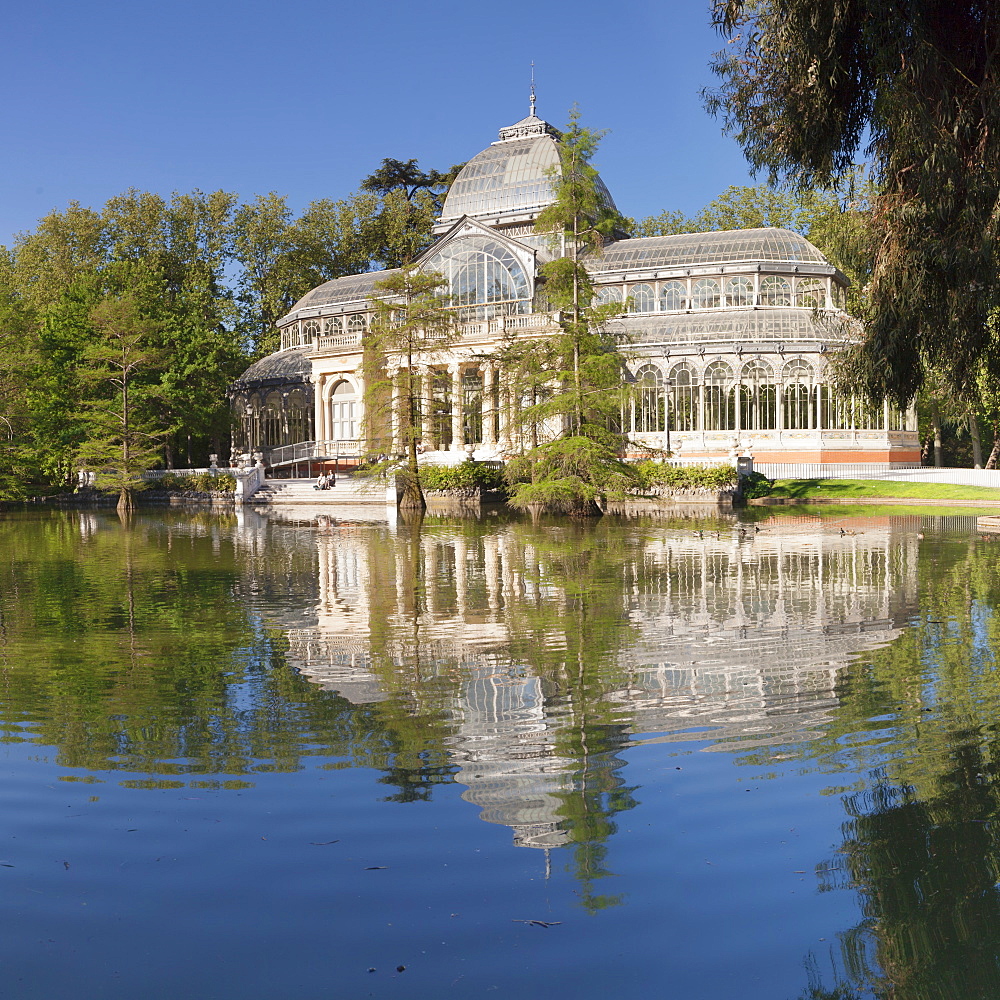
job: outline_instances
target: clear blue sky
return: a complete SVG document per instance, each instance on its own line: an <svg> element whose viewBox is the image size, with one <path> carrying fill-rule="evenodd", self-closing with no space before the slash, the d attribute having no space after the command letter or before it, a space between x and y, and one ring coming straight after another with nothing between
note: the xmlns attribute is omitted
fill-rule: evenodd
<svg viewBox="0 0 1000 1000"><path fill-rule="evenodd" d="M33 228L38 217L75 199L95 208L129 187L160 192L227 189L247 198L273 190L286 195L296 211L314 199L345 196L388 155L443 169L472 156L496 138L496 130L528 114L529 64L535 60L539 115L559 126L575 101L586 125L610 130L595 160L622 213L639 218L669 208L692 213L731 184L751 183L740 149L703 110L699 91L714 81L707 62L723 41L709 26L708 0L555 3L544 0L416 4L394 0L247 2L228 0L34 1L6 6L0 122L4 154L0 179L0 243L9 245L14 233Z"/></svg>

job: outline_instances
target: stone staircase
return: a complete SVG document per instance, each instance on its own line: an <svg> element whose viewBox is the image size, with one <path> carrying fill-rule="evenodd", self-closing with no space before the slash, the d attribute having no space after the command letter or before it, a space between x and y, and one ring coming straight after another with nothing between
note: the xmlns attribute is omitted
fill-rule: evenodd
<svg viewBox="0 0 1000 1000"><path fill-rule="evenodd" d="M263 484L248 500L248 504L281 506L292 505L325 506L332 505L385 504L392 501L387 499L387 491L384 485L365 480L356 479L349 474L339 474L334 485L325 490L315 490L315 479L265 479Z"/></svg>

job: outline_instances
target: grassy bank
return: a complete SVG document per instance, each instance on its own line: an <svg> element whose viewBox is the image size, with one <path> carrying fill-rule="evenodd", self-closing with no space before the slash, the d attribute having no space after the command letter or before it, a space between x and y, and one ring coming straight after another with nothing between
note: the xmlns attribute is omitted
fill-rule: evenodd
<svg viewBox="0 0 1000 1000"><path fill-rule="evenodd" d="M800 480L780 479L775 481L768 495L770 498L803 501L846 501L864 499L909 500L1000 501L1000 489L936 483L918 483L875 480L809 479Z"/></svg>

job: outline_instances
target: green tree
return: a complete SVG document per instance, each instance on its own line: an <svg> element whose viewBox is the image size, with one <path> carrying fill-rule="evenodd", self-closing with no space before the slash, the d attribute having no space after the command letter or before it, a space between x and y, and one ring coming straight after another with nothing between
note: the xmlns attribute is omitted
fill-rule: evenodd
<svg viewBox="0 0 1000 1000"><path fill-rule="evenodd" d="M452 344L459 331L448 295L443 290L448 281L438 273L424 273L412 268L402 268L375 282L372 301L373 316L365 342L364 358L366 438L374 451L384 453L392 449L386 446L387 430L396 422L397 437L406 454L401 506L422 509L426 506L420 481L417 446L428 404L423 398L423 378L418 366L426 365ZM393 412L393 400L398 400L399 411Z"/></svg>
<svg viewBox="0 0 1000 1000"><path fill-rule="evenodd" d="M598 514L597 497L622 491L630 479L630 471L619 458L624 441L620 418L625 401L624 359L614 338L603 330L604 323L622 310L620 304L595 304L593 284L584 261L599 252L605 240L623 231L624 221L602 196L592 158L602 135L583 126L576 108L559 143L560 165L550 173L555 199L536 219L536 231L547 235L557 257L540 268L546 300L559 314L560 333L535 345L515 344L501 355L501 366L508 374L509 388L516 400L531 399L519 412L520 426L529 428L533 446L530 451L509 463L508 470L512 486L511 503L520 508L540 507L582 514ZM549 440L538 441L540 427Z"/></svg>
<svg viewBox="0 0 1000 1000"><path fill-rule="evenodd" d="M406 266L433 242L432 228L443 207L443 197L465 164L458 164L443 173L435 169L426 172L419 167L416 158L403 161L386 157L378 169L361 182L362 191L374 193L381 199L378 211L373 214L371 231L375 238L372 255L385 269Z"/></svg>
<svg viewBox="0 0 1000 1000"><path fill-rule="evenodd" d="M159 360L157 352L149 347L155 322L144 316L134 293L127 292L120 297L106 298L94 307L90 316L99 337L82 352L88 367L82 374L84 383L95 391L84 403L87 415L86 438L79 448L79 456L84 465L96 473L98 486L113 488L119 492L118 511L129 514L134 507L134 493L145 486L141 474L158 459L159 445L148 414L142 404L148 401L137 385L141 371L155 366Z"/></svg>
<svg viewBox="0 0 1000 1000"><path fill-rule="evenodd" d="M902 406L914 396L930 364L961 390L973 383L980 358L996 353L989 320L1000 304L1000 260L998 256L1000 177L1000 81L995 50L1000 33L1000 7L975 0L921 0L892 6L872 0L715 0L713 20L729 41L713 64L722 86L707 95L707 104L742 145L752 167L805 188L828 186L850 171L865 139L879 193L873 203L873 230L879 234L865 314L865 349L861 356L864 385L873 397L891 396Z"/></svg>
<svg viewBox="0 0 1000 1000"><path fill-rule="evenodd" d="M41 219L35 231L15 236L9 278L13 291L32 306L41 307L53 303L76 280L100 267L107 258L107 237L100 215L72 200L64 212L53 211Z"/></svg>
<svg viewBox="0 0 1000 1000"><path fill-rule="evenodd" d="M640 238L676 235L701 231L697 219L689 217L678 211L664 210L657 215L648 217L637 222L629 228L633 235Z"/></svg>

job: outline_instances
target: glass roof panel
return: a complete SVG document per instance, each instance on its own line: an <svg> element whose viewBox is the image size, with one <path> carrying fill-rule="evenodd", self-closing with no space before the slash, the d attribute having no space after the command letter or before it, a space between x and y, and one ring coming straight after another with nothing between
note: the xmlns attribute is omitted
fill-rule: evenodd
<svg viewBox="0 0 1000 1000"><path fill-rule="evenodd" d="M653 267L667 268L745 262L790 262L827 263L822 254L802 236L789 230L774 228L700 233L621 240L606 246L601 255L588 261L588 268L595 273L622 271Z"/></svg>
<svg viewBox="0 0 1000 1000"><path fill-rule="evenodd" d="M491 217L537 211L554 200L551 178L546 173L560 164L557 141L550 133L518 139L509 139L495 143L471 159L459 174L447 195L440 219L441 224L456 220L465 215L472 217ZM615 204L599 176L596 182L603 200L612 210Z"/></svg>
<svg viewBox="0 0 1000 1000"><path fill-rule="evenodd" d="M778 307L741 310L714 310L688 314L657 314L612 320L608 324L609 331L635 344L651 343L680 344L713 341L781 341L792 342L798 340L841 342L861 337L859 322L841 313L826 313L804 308Z"/></svg>
<svg viewBox="0 0 1000 1000"><path fill-rule="evenodd" d="M260 359L248 368L233 384L236 388L246 388L257 384L275 381L289 382L298 381L306 381L311 373L311 364L308 355L311 348L299 348L277 352Z"/></svg>
<svg viewBox="0 0 1000 1000"><path fill-rule="evenodd" d="M359 302L363 303L362 308L367 307L367 300L372 294L375 282L397 272L398 269L371 272L334 279L328 281L309 292L292 307L292 314L299 309Z"/></svg>
<svg viewBox="0 0 1000 1000"><path fill-rule="evenodd" d="M545 172L559 163L557 141L549 135L497 142L481 152L466 164L447 194L440 221L454 220L464 215L479 216L507 214L536 209L550 203L553 198L551 182Z"/></svg>

